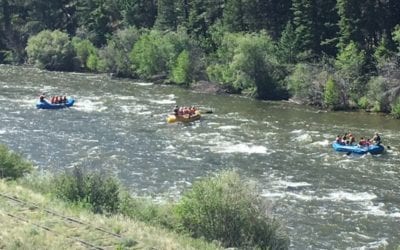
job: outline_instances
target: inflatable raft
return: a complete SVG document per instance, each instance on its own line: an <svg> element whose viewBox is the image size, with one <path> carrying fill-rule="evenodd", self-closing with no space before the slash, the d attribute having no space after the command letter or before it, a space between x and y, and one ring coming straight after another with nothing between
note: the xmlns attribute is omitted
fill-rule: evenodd
<svg viewBox="0 0 400 250"><path fill-rule="evenodd" d="M332 145L335 151L342 152L360 154L364 154L368 153L373 154L379 154L383 153L384 149L385 148L381 145L372 145L363 147L359 146L349 145L343 145L336 142L333 142Z"/></svg>
<svg viewBox="0 0 400 250"><path fill-rule="evenodd" d="M175 116L177 115L169 115L167 118L167 122L170 123L178 122L182 122L186 123L195 121L200 119L201 117L201 115L199 111L196 111L195 114L191 115L188 115L190 114Z"/></svg>
<svg viewBox="0 0 400 250"><path fill-rule="evenodd" d="M36 103L36 107L39 109L60 109L73 106L73 105L75 101L73 98L67 98L67 99L66 103L52 104L45 100L43 101L39 101Z"/></svg>

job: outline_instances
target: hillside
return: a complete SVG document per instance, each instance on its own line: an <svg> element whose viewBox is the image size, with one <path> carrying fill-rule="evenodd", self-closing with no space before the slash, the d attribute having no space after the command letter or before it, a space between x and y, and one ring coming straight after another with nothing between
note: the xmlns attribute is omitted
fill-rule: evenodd
<svg viewBox="0 0 400 250"><path fill-rule="evenodd" d="M121 216L114 216L108 217L91 213L84 209L69 206L62 202L53 200L18 185L0 180L0 224L4 230L0 230L0 249L117 249L218 249L215 246L196 240L182 236Z"/></svg>

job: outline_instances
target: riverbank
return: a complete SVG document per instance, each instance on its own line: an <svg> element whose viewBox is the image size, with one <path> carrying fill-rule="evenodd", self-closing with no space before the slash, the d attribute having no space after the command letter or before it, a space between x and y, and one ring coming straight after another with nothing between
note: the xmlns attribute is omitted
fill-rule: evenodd
<svg viewBox="0 0 400 250"><path fill-rule="evenodd" d="M0 249L65 249L67 245L69 249L85 249L90 248L115 249L222 249L216 245L175 233L120 215L105 216L93 213L84 208L71 205L60 200L54 199L26 188L13 182L0 181L0 220L3 228L8 228L0 231Z"/></svg>

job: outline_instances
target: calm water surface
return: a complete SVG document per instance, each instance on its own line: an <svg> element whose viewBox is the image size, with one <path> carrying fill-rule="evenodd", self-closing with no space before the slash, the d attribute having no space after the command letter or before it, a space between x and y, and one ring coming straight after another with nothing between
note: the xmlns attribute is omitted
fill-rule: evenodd
<svg viewBox="0 0 400 250"><path fill-rule="evenodd" d="M232 96L220 96L189 92L175 87L113 79L103 75L50 72L20 67L0 66L0 142L19 152L32 161L42 170L56 172L75 166L82 166L108 172L115 175L133 192L152 195L177 197L197 179L224 169L237 169L241 175L256 180L262 188L262 195L274 204L272 212L284 222L290 235L292 249L393 249L400 245L400 121L377 115L348 112L328 113L283 102L264 102ZM355 136L371 136L376 131L380 132L385 145L392 147L384 155L347 156L333 151L329 144L337 134L351 131ZM165 118L175 104L180 105L196 105L214 110L214 114L204 115L201 121L189 125L175 124L166 124ZM35 105L36 99L42 91L52 94L66 94L76 99L76 106L62 110L36 110Z"/></svg>

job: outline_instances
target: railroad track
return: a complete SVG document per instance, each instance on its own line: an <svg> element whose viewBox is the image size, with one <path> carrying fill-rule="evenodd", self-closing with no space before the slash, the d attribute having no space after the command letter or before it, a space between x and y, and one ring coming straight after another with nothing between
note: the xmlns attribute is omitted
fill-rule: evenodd
<svg viewBox="0 0 400 250"><path fill-rule="evenodd" d="M72 217L66 216L31 202L25 201L13 195L0 193L0 198L5 201L6 215L21 223L26 223L51 233L58 236L62 236L71 241L80 243L83 246L90 249L115 249L122 245L124 241L124 237L121 235L110 231L103 228L91 225L91 224ZM130 246L136 245L136 242L130 241ZM43 220L44 215L46 219ZM7 205L9 206L7 210Z"/></svg>

